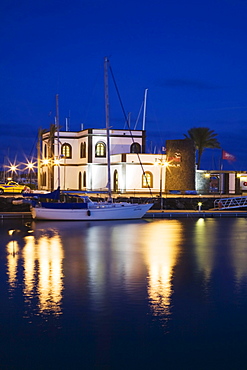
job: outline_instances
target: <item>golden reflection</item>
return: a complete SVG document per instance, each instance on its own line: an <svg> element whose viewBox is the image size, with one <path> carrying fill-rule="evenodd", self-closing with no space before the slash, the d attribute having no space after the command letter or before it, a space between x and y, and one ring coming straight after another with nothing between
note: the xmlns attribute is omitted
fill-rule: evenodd
<svg viewBox="0 0 247 370"><path fill-rule="evenodd" d="M180 251L180 244L182 237L182 224L176 220L163 221L150 223L148 228L144 228L146 232L141 235L141 242L145 248L143 249L148 269L148 280L147 289L151 307L154 315L163 317L166 319L170 315L171 301L173 290L172 280L174 272L174 268L177 262Z"/></svg>
<svg viewBox="0 0 247 370"><path fill-rule="evenodd" d="M93 228L88 231L87 241L88 249L89 282L93 305L95 309L99 309L103 303L103 298L105 294L104 288L108 279L114 279L114 287L117 289L123 288L137 299L140 292L140 284L144 284L147 279L147 291L152 314L159 317L164 323L170 314L171 302L171 298L173 290L172 278L179 254L183 227L181 222L176 220L163 220L159 221L155 220L155 222L145 223L137 226L133 223L117 225L106 233L103 227L100 233L99 229ZM106 241L102 246L102 239ZM146 263L143 264L142 257Z"/></svg>
<svg viewBox="0 0 247 370"><path fill-rule="evenodd" d="M23 250L23 264L25 273L24 284L24 294L26 298L27 299L31 299L32 296L34 291L34 279L35 263L35 259L34 254L35 256L33 245L34 247L34 238L33 236L29 236L25 238L26 242L25 247Z"/></svg>
<svg viewBox="0 0 247 370"><path fill-rule="evenodd" d="M40 312L52 312L57 314L61 312L61 305L63 285L63 275L62 268L63 252L60 238L57 234L52 237L43 236L39 239L37 249L37 255L39 263L38 290L39 304Z"/></svg>
<svg viewBox="0 0 247 370"><path fill-rule="evenodd" d="M203 272L206 283L209 280L212 272L215 259L215 252L216 254L214 242L216 238L217 223L213 220L201 218L196 221L194 240L195 242L195 251L197 260L197 264L199 271Z"/></svg>
<svg viewBox="0 0 247 370"><path fill-rule="evenodd" d="M19 249L18 244L16 240L12 240L7 244L6 249L7 247L7 268L8 282L10 286L10 288L15 288L17 283L17 277L18 263Z"/></svg>
<svg viewBox="0 0 247 370"><path fill-rule="evenodd" d="M16 288L18 280L17 276L18 268L22 271L19 263L23 263L23 293L26 303L30 303L38 298L39 313L54 314L60 314L63 288L63 270L62 266L64 255L60 236L53 232L48 236L44 234L37 238L30 234L21 238L17 237L16 240L11 240L7 245L7 269L8 281L11 289ZM10 230L9 235L14 235Z"/></svg>

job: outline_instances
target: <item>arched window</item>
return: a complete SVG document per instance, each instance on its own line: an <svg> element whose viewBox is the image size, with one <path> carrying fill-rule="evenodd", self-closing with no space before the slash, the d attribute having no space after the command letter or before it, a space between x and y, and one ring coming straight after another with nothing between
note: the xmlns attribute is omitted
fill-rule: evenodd
<svg viewBox="0 0 247 370"><path fill-rule="evenodd" d="M41 186L46 186L46 172L43 172L41 175Z"/></svg>
<svg viewBox="0 0 247 370"><path fill-rule="evenodd" d="M62 154L64 158L72 158L72 148L70 144L66 143L62 145L61 150L61 154Z"/></svg>
<svg viewBox="0 0 247 370"><path fill-rule="evenodd" d="M47 146L45 143L44 148L44 158L47 158Z"/></svg>
<svg viewBox="0 0 247 370"><path fill-rule="evenodd" d="M85 158L86 156L86 143L84 142L85 143L81 143L80 148L80 158Z"/></svg>
<svg viewBox="0 0 247 370"><path fill-rule="evenodd" d="M95 156L98 157L106 157L106 144L103 142L98 142L95 147Z"/></svg>
<svg viewBox="0 0 247 370"><path fill-rule="evenodd" d="M119 189L118 175L118 171L116 169L114 172L114 192L117 192Z"/></svg>
<svg viewBox="0 0 247 370"><path fill-rule="evenodd" d="M83 174L83 187L86 187L86 171L84 171Z"/></svg>
<svg viewBox="0 0 247 370"><path fill-rule="evenodd" d="M141 151L141 147L139 143L134 142L131 146L130 149L130 153L140 153Z"/></svg>
<svg viewBox="0 0 247 370"><path fill-rule="evenodd" d="M142 176L142 188L148 188L148 187L152 188L153 186L153 174L150 172L149 171L145 172Z"/></svg>
<svg viewBox="0 0 247 370"><path fill-rule="evenodd" d="M78 183L79 181L78 185L78 189L81 190L82 188L82 175L80 171L79 173L79 179Z"/></svg>

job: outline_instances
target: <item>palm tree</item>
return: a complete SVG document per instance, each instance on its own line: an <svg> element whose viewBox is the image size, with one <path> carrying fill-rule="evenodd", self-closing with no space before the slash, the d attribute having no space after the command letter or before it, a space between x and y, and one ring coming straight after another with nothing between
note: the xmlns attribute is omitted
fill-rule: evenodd
<svg viewBox="0 0 247 370"><path fill-rule="evenodd" d="M188 130L188 134L184 134L185 137L193 140L195 145L195 147L198 152L198 159L197 166L198 164L198 169L200 169L201 157L203 152L205 148L210 148L214 149L216 148L220 149L220 144L216 138L217 134L212 130L206 127L195 127Z"/></svg>

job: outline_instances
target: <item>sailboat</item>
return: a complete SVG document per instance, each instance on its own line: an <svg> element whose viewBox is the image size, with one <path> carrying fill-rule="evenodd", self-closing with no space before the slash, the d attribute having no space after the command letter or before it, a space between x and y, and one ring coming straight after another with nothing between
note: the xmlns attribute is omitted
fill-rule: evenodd
<svg viewBox="0 0 247 370"><path fill-rule="evenodd" d="M36 201L32 201L31 212L33 218L39 220L82 220L86 221L113 220L138 219L142 218L148 210L152 207L152 203L139 204L135 203L123 202L119 203L113 202L111 190L110 150L109 110L108 87L108 58L105 58L104 66L105 98L106 123L107 141L107 158L108 180L107 186L108 190L108 200L103 202L94 202L87 196L82 196L66 194L66 192L60 193L60 187L53 192L47 194L43 194L37 197ZM42 201L44 197L47 201Z"/></svg>

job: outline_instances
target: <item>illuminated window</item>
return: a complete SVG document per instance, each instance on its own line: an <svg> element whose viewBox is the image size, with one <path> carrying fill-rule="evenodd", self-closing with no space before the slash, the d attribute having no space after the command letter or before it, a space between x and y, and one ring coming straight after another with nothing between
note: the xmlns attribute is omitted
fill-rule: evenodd
<svg viewBox="0 0 247 370"><path fill-rule="evenodd" d="M141 148L140 144L135 142L135 143L132 144L130 148L130 152L133 153L139 153L141 152Z"/></svg>
<svg viewBox="0 0 247 370"><path fill-rule="evenodd" d="M70 144L66 143L64 145L63 143L61 150L61 154L62 154L64 158L72 158L72 148Z"/></svg>
<svg viewBox="0 0 247 370"><path fill-rule="evenodd" d="M86 143L84 142L85 143L81 143L80 148L80 158L85 158L86 156Z"/></svg>
<svg viewBox="0 0 247 370"><path fill-rule="evenodd" d="M96 144L95 151L95 156L98 157L106 157L106 144L103 142L99 142Z"/></svg>
<svg viewBox="0 0 247 370"><path fill-rule="evenodd" d="M148 188L148 187L152 188L153 186L153 176L151 172L145 172L142 176L142 188Z"/></svg>

